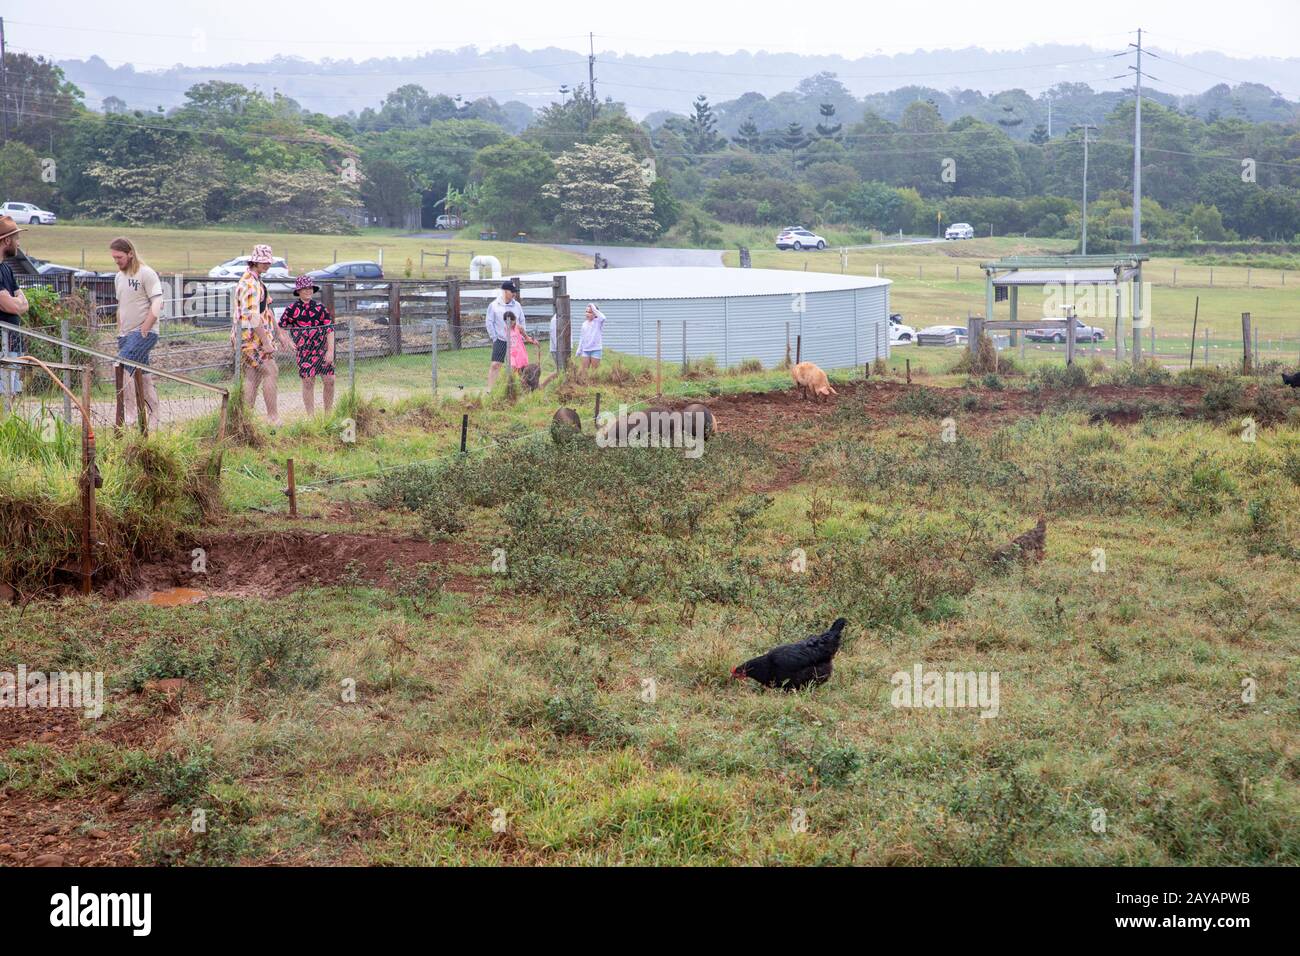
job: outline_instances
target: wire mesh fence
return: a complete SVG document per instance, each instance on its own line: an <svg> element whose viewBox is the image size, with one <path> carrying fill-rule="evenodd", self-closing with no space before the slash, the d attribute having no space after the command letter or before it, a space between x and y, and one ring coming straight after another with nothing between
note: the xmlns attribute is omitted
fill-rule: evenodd
<svg viewBox="0 0 1300 956"><path fill-rule="evenodd" d="M94 349L93 415L105 425L135 420L141 403L148 411L150 428L197 420L219 411L219 395L207 386L221 386L238 395L246 386L258 412L281 420L321 410L343 390L391 400L420 396L472 393L485 386L489 362L483 317L489 303L499 294L500 280L446 280L322 281L319 297L333 317L333 381L322 375L303 376L293 339L278 323L293 299L292 282L283 278L266 280L276 326L273 330L275 375L259 377L255 395L243 376L233 322L234 279L172 275L161 276L164 300L153 350L139 392L130 373L118 385L116 302L112 277L22 276L23 286L52 288L62 301L83 303L75 323L24 326L52 337ZM529 332L545 337L562 282L516 279ZM48 388L27 369L11 369L8 382L0 378L6 404L38 405ZM25 340L20 345L39 349L46 358L61 357L58 344ZM18 355L18 341L0 344ZM55 413L71 414L56 401Z"/></svg>

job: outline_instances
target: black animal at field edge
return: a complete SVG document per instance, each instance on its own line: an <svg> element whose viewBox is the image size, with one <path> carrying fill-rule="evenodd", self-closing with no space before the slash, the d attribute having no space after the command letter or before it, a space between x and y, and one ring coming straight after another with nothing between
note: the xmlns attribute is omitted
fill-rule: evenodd
<svg viewBox="0 0 1300 956"><path fill-rule="evenodd" d="M779 646L732 669L731 676L738 680L749 678L767 687L779 688L787 691L800 689L810 684L819 685L829 679L833 670L832 659L840 647L842 630L847 623L844 618L838 618L826 632L808 637L802 641Z"/></svg>
<svg viewBox="0 0 1300 956"><path fill-rule="evenodd" d="M1292 373L1281 373L1283 383L1293 388L1300 389L1300 370Z"/></svg>

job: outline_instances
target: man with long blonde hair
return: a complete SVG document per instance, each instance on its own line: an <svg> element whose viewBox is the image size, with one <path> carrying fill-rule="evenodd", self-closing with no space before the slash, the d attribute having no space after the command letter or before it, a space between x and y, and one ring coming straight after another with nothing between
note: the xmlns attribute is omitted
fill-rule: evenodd
<svg viewBox="0 0 1300 956"><path fill-rule="evenodd" d="M110 253L119 270L115 278L115 288L117 303L117 337L119 357L146 364L152 350L159 338L157 331L164 300L162 284L156 271L141 261L132 242L124 237L117 237L109 245ZM124 366L123 371L123 407L127 421L134 421L138 415L134 367ZM146 372L139 372L148 418L156 422L159 410L159 402L153 376Z"/></svg>

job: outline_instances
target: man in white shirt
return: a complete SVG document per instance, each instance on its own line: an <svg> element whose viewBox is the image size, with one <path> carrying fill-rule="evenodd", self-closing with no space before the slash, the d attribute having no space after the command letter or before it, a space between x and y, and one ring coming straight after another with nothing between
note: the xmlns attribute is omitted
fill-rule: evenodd
<svg viewBox="0 0 1300 956"><path fill-rule="evenodd" d="M110 253L119 270L115 278L119 356L148 365L149 354L158 341L157 327L164 302L162 284L155 270L140 260L134 246L128 238L120 237L110 243ZM125 418L129 423L137 418L135 369L126 365L123 369L123 405ZM159 400L152 375L141 372L141 383L148 417L156 422L159 410Z"/></svg>
<svg viewBox="0 0 1300 956"><path fill-rule="evenodd" d="M522 306L517 302L518 288L512 281L508 280L502 283L500 296L487 307L485 318L485 325L492 347L491 361L487 381L487 391L491 392L504 362L507 358L509 346L509 320L517 322L522 333L527 333Z"/></svg>

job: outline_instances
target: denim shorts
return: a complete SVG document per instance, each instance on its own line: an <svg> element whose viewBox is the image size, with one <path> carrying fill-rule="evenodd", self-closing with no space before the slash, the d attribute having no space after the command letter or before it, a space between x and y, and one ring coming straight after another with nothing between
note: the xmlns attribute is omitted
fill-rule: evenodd
<svg viewBox="0 0 1300 956"><path fill-rule="evenodd" d="M596 349L592 350L579 352L579 356L592 358L596 360L601 360L603 349Z"/></svg>
<svg viewBox="0 0 1300 956"><path fill-rule="evenodd" d="M141 334L138 329L118 338L118 351L119 357L143 364L148 364L149 357L152 350L159 341L159 335L155 332L151 332L146 336Z"/></svg>

